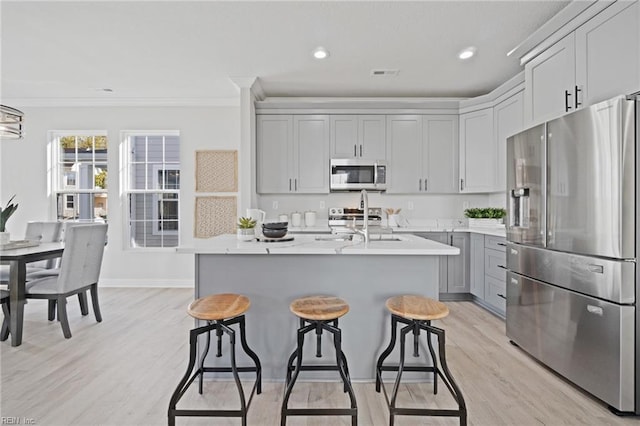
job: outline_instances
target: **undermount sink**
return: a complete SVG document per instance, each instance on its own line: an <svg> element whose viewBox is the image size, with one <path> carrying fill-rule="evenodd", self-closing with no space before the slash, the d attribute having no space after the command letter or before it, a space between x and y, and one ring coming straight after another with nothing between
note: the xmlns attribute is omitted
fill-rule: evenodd
<svg viewBox="0 0 640 426"><path fill-rule="evenodd" d="M349 234L345 235L338 235L324 236L316 237L315 240L318 241L352 241L353 239L353 235Z"/></svg>

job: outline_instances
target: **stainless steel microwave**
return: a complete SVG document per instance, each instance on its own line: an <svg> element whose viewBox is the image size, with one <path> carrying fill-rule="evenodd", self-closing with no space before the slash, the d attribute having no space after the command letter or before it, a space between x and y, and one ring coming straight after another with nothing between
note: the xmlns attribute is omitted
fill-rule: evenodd
<svg viewBox="0 0 640 426"><path fill-rule="evenodd" d="M387 167L384 161L357 159L331 159L330 166L330 190L334 192L341 191L358 191L363 189L377 191L385 191L387 182Z"/></svg>

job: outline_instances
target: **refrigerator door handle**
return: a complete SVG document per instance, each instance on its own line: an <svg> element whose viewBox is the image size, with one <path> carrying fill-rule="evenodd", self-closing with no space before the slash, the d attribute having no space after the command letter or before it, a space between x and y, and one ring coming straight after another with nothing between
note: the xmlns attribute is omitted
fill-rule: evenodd
<svg viewBox="0 0 640 426"><path fill-rule="evenodd" d="M587 305L587 310L588 312L596 315L603 316L603 309L600 307L592 305Z"/></svg>

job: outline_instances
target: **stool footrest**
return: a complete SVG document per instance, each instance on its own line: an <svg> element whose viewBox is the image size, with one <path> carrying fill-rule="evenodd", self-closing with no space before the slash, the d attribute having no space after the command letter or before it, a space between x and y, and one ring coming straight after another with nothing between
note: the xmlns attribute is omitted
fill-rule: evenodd
<svg viewBox="0 0 640 426"><path fill-rule="evenodd" d="M233 372L232 368L230 367L203 367L200 371L207 372ZM238 367L237 366L236 371L240 373L243 372L256 372L259 370L255 367Z"/></svg>
<svg viewBox="0 0 640 426"><path fill-rule="evenodd" d="M289 416L322 416L333 415L356 416L357 414L357 408L307 408L293 409L289 408L284 410L283 409L283 414Z"/></svg>
<svg viewBox="0 0 640 426"><path fill-rule="evenodd" d="M439 370L432 366L403 366L403 372L439 372ZM379 369L382 371L399 371L399 365L393 365L389 366L383 366Z"/></svg>
<svg viewBox="0 0 640 426"><path fill-rule="evenodd" d="M302 365L299 370L302 371L339 371L338 367L335 365ZM295 370L295 366L289 366L289 371L293 371Z"/></svg>
<svg viewBox="0 0 640 426"><path fill-rule="evenodd" d="M170 414L177 416L200 417L241 417L245 414L240 410L206 410L184 409L178 409L174 410L170 410Z"/></svg>
<svg viewBox="0 0 640 426"><path fill-rule="evenodd" d="M436 409L430 409L408 408L393 408L389 407L391 413L396 415L419 416L428 416L451 417L460 417L460 410Z"/></svg>

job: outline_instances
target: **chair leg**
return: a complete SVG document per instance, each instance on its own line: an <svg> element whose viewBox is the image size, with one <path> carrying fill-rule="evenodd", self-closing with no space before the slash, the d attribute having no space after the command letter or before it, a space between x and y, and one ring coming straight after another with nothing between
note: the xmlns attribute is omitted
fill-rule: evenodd
<svg viewBox="0 0 640 426"><path fill-rule="evenodd" d="M2 310L4 315L1 329L0 334L0 341L4 341L8 339L10 333L9 332L9 322L10 314L9 307L8 303L3 303L2 306Z"/></svg>
<svg viewBox="0 0 640 426"><path fill-rule="evenodd" d="M57 300L57 312L59 321L60 321L63 332L64 337L68 339L72 337L70 330L67 313L66 305L67 301L65 297L59 297Z"/></svg>
<svg viewBox="0 0 640 426"><path fill-rule="evenodd" d="M97 283L92 285L90 289L92 302L93 307L97 323L98 322L102 322L102 317L99 305L98 294L98 287Z"/></svg>
<svg viewBox="0 0 640 426"><path fill-rule="evenodd" d="M88 310L88 305L87 296L86 292L82 292L77 294L78 297L80 306L81 314L84 316L88 315L89 311Z"/></svg>
<svg viewBox="0 0 640 426"><path fill-rule="evenodd" d="M52 299L48 300L48 320L50 321L54 321L56 316L55 314L56 308L56 301L55 299Z"/></svg>

